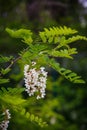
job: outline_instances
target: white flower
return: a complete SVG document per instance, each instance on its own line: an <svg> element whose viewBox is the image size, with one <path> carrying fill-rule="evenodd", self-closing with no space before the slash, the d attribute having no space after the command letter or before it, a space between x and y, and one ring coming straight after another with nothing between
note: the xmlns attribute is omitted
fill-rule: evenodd
<svg viewBox="0 0 87 130"><path fill-rule="evenodd" d="M25 79L24 77L26 89L25 88L25 92L26 90L29 95L30 96L34 95L35 92L38 92L39 93L36 98L38 99L43 98L44 98L45 94L46 96L45 92L46 84L47 76L47 72L45 71L45 67L40 67L39 71L38 69L37 71L36 68L29 68L29 65L25 65L24 68L24 73ZM36 62L32 62L32 67L36 65Z"/></svg>
<svg viewBox="0 0 87 130"><path fill-rule="evenodd" d="M0 123L0 128L3 130L7 130L9 122L8 120L6 121L2 121L1 125Z"/></svg>
<svg viewBox="0 0 87 130"><path fill-rule="evenodd" d="M5 112L4 112L7 117L7 119L10 119L11 117L11 115L8 108L7 110L6 108Z"/></svg>
<svg viewBox="0 0 87 130"><path fill-rule="evenodd" d="M24 75L26 78L27 74L29 68L29 65L25 65L24 70Z"/></svg>
<svg viewBox="0 0 87 130"><path fill-rule="evenodd" d="M11 114L9 113L9 109L7 109L1 114L5 116L5 120L1 122L0 127L2 130L7 130L9 122L10 117L11 119Z"/></svg>
<svg viewBox="0 0 87 130"><path fill-rule="evenodd" d="M51 125L52 124L55 124L56 122L56 118L54 117L53 116L50 120Z"/></svg>
<svg viewBox="0 0 87 130"><path fill-rule="evenodd" d="M37 63L33 61L32 63L32 67L33 66Z"/></svg>

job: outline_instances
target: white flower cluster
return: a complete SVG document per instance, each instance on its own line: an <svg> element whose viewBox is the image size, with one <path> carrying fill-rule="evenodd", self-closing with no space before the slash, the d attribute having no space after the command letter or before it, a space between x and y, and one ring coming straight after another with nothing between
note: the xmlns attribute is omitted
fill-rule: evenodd
<svg viewBox="0 0 87 130"><path fill-rule="evenodd" d="M7 130L9 122L10 117L11 119L11 114L9 113L9 109L6 109L2 114L4 117L5 115L5 120L0 123L0 128L3 130Z"/></svg>
<svg viewBox="0 0 87 130"><path fill-rule="evenodd" d="M24 77L26 89L25 88L25 92L26 90L29 95L30 96L34 95L35 92L38 93L36 98L38 99L43 98L44 98L45 94L46 83L47 77L47 72L46 72L44 67L40 67L39 71L38 69L37 71L35 67L34 69L33 66L35 66L36 62L32 62L32 67L32 68L31 69L29 65L25 65L24 68L24 73L25 79Z"/></svg>

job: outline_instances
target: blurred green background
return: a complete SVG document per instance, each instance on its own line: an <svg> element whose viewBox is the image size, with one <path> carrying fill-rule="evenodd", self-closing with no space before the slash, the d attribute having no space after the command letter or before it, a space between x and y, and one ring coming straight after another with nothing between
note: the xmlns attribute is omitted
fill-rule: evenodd
<svg viewBox="0 0 87 130"><path fill-rule="evenodd" d="M31 29L34 33L38 34L36 33L41 30L45 27L60 26L66 25L67 26L75 29L78 30L80 35L84 35L87 36L87 0L9 0L3 1L5 0L0 0L0 54L7 56L14 55L12 56L17 57L18 53L25 48L25 44L20 42L21 41L17 39L13 39L5 32L5 28L8 27L14 29L18 29L22 28ZM49 75L50 79L47 84L47 96L45 100L41 101L36 101L29 109L29 111L34 113L37 115L42 116L42 118L48 122L49 126L45 128L41 128L34 124L23 119L23 121L19 119L18 115L14 117L11 121L11 126L10 124L8 130L19 130L17 129L26 130L49 130L47 129L54 130L87 130L87 83L85 84L75 84L71 83L62 77L57 73L53 70L49 70ZM62 66L72 70L82 76L85 81L87 82L87 42L81 41L75 43L73 43L72 46L77 47L79 54L76 55L72 61L67 59L58 60L61 62ZM8 86L15 86L21 82L21 77L19 73L19 67L15 64L13 71L14 75L11 75L11 82ZM33 99L32 100L31 98L29 103L31 103ZM17 74L20 76L13 76ZM34 108L32 108L33 106L34 104Z"/></svg>

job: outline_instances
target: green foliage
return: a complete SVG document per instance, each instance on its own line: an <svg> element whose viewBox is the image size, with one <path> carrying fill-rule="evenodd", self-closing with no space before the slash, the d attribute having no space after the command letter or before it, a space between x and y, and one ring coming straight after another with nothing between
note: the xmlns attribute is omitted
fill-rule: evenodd
<svg viewBox="0 0 87 130"><path fill-rule="evenodd" d="M87 38L84 36L77 35L75 36L71 36L72 34L74 35L78 32L76 30L69 28L68 29L65 25L64 27L55 27L47 29L45 27L44 31L39 33L39 35L41 39L44 44L48 44L46 43L50 44L50 46L52 46L52 48L50 50L49 54L52 56L57 57L61 57L72 58L71 54L72 55L73 54L77 54L76 48L70 48L69 44L73 42L75 42L79 40L86 40L87 42ZM55 46L54 50L53 47L52 45L53 45Z"/></svg>
<svg viewBox="0 0 87 130"><path fill-rule="evenodd" d="M58 51L55 50L51 51L48 52L49 55L55 57L62 57L71 58L72 60L72 56L70 55L75 54L77 54L76 48L72 48L68 50L66 49L62 50L62 49Z"/></svg>
<svg viewBox="0 0 87 130"><path fill-rule="evenodd" d="M9 81L9 79L0 78L0 84L8 83Z"/></svg>
<svg viewBox="0 0 87 130"><path fill-rule="evenodd" d="M81 76L79 76L75 73L68 69L67 69L60 67L60 64L58 63L53 59L47 61L50 61L47 63L53 67L51 68L53 68L57 71L67 79L74 83L85 83L85 81L81 79Z"/></svg>
<svg viewBox="0 0 87 130"><path fill-rule="evenodd" d="M24 29L20 29L16 31L14 31L8 28L6 28L6 30L12 37L17 38L22 38L24 40L22 41L28 44L32 43L33 42L32 37L32 32L30 30Z"/></svg>
<svg viewBox="0 0 87 130"><path fill-rule="evenodd" d="M29 62L30 59L30 61L34 59L35 59L39 58L38 59L44 56L50 57L48 56L55 57L62 57L62 58L64 57L72 59L72 54L77 54L77 52L76 48L71 48L69 45L69 44L78 40L87 40L87 38L85 36L81 36L79 35L71 37L71 35L77 33L77 31L73 29L69 28L68 29L65 25L64 27L58 27L60 28L56 27L50 28L49 29L45 28L43 32L39 32L39 35L42 41L41 43L40 39L36 39L36 42L31 44L29 44L29 49L23 53L22 52L21 57L25 60ZM51 60L49 57L49 61L51 62L51 67L54 68L54 66L56 70L67 79L69 79L71 82L76 83L84 83L84 82L81 78L81 77L77 75L78 74L72 72L71 70L67 70L64 68L60 67L59 63L54 62L54 60ZM19 37L24 39L28 39L28 37L32 35L31 31L29 29L29 31L25 29L21 29L17 31L13 31L13 30L7 28L6 31L13 37L19 38ZM70 36L70 38L66 39L67 37L64 36ZM31 43L31 40L28 42ZM50 45L48 44L51 43Z"/></svg>
<svg viewBox="0 0 87 130"><path fill-rule="evenodd" d="M3 69L5 68L1 68L0 73L0 84L8 83L9 81L8 77L7 79L2 77L4 76L4 75L10 72L11 68L10 70L10 67L6 67L8 68ZM0 63L3 64L9 62L11 62L12 65L12 62L13 56L8 57L0 55Z"/></svg>
<svg viewBox="0 0 87 130"><path fill-rule="evenodd" d="M8 57L0 55L0 63L8 62L14 58L12 56Z"/></svg>
<svg viewBox="0 0 87 130"><path fill-rule="evenodd" d="M68 29L65 25L64 27L58 27L60 28L56 27L50 28L49 29L45 28L44 31L39 33L40 36L43 42L46 43L48 40L48 43L52 43L52 42L56 43L59 42L59 38L61 37L57 37L63 35L68 35L72 34L77 33L77 31L73 29L69 28Z"/></svg>
<svg viewBox="0 0 87 130"><path fill-rule="evenodd" d="M9 68L3 69L2 67L1 72L3 75L4 75L8 73L8 71L9 73L11 69Z"/></svg>
<svg viewBox="0 0 87 130"><path fill-rule="evenodd" d="M47 126L47 123L42 121L42 119L37 116L33 115L35 114L30 114L29 112L25 112L27 111L22 107L28 102L26 100L21 97L21 94L24 90L24 88L9 88L5 89L3 86L0 91L0 103L4 104L4 107L10 107L8 108L15 110L13 111L17 111L20 112L20 116L21 115L28 120L32 122L34 122L41 126L41 127L46 126Z"/></svg>
<svg viewBox="0 0 87 130"><path fill-rule="evenodd" d="M37 116L33 115L35 114L30 114L28 111L27 113L25 109L24 108L21 112L21 115L28 119L32 122L38 123L38 125L40 125L42 127L47 126L47 123L45 122L43 122L43 120Z"/></svg>
<svg viewBox="0 0 87 130"><path fill-rule="evenodd" d="M24 104L26 102L24 101L26 100L22 99L21 94L24 90L24 88L9 88L5 89L3 86L0 91L0 103L4 103L5 106L9 106L17 109L17 107Z"/></svg>
<svg viewBox="0 0 87 130"><path fill-rule="evenodd" d="M79 76L75 73L68 69L62 67L56 58L66 58L73 59L73 55L78 53L76 48L71 48L70 44L79 40L86 40L87 42L87 38L84 36L76 35L77 31L73 29L63 26L65 27L58 27L48 28L50 29L45 28L43 32L39 32L38 36L33 38L33 34L30 30L24 29L20 29L15 31L11 29L7 28L6 29L6 30L9 34L11 36L14 38L21 38L24 43L27 44L27 48L23 48L25 49L19 53L19 57L13 59L13 57L8 57L0 56L0 63L4 63L8 62L10 64L5 68L1 68L0 77L0 84L2 84L6 83L6 86L1 87L0 92L0 103L1 110L4 106L4 108L8 108L14 111L20 112L19 113L19 115L32 122L36 123L42 127L47 125L48 124L41 119L43 118L39 118L39 113L39 109L43 109L40 113L41 114L46 118L46 120L50 118L54 119L54 123L57 118L60 123L65 121L65 117L58 113L57 112L58 116L56 116L56 112L55 108L58 106L59 109L61 109L61 106L58 100L54 99L50 101L48 100L45 105L41 105L43 104L42 102L38 103L34 98L34 100L26 97L24 92L25 90L23 86L23 80L22 82L23 76L23 68L25 64L29 64L31 66L32 61L34 61L37 63L34 67L39 68L44 65L45 66L50 67L56 70L59 74L67 79L73 83L85 83L85 81ZM14 80L16 76L20 77L17 81L18 83L14 85L14 82L8 84L9 79L13 77ZM17 69L15 74L14 71L10 69L16 63L16 61L19 66L19 69L15 67ZM52 86L52 81L49 82L51 82L49 86ZM61 127L57 127L61 129L63 128ZM38 106L38 109L35 107ZM51 92L52 88L50 88ZM9 74L7 73L12 72ZM10 86L10 87L7 86L11 85ZM38 114L33 114L36 113ZM13 72L13 76L12 75Z"/></svg>
<svg viewBox="0 0 87 130"><path fill-rule="evenodd" d="M73 36L67 39L66 40L64 36L63 39L64 40L60 40L60 44L58 48L65 46L69 44L78 40L86 40L87 42L87 38L84 36L76 35L78 36Z"/></svg>

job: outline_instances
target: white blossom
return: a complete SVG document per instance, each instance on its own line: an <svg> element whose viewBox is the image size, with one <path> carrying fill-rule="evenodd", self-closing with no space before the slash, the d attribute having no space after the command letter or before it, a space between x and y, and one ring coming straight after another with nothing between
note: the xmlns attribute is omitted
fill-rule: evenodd
<svg viewBox="0 0 87 130"><path fill-rule="evenodd" d="M3 130L7 130L9 122L10 117L11 119L11 113L10 115L9 109L6 109L2 114L4 117L5 115L5 120L3 120L0 124L0 128Z"/></svg>
<svg viewBox="0 0 87 130"><path fill-rule="evenodd" d="M56 122L56 118L54 117L53 116L50 120L51 125L52 124L55 124Z"/></svg>
<svg viewBox="0 0 87 130"><path fill-rule="evenodd" d="M45 92L46 84L47 76L47 72L45 71L45 67L40 67L40 68L38 71L36 68L32 68L36 65L36 62L32 62L32 66L30 68L29 65L25 65L24 68L24 73L25 79L24 77L26 89L25 90L29 95L30 96L34 95L35 91L36 92L38 93L36 98L38 99L43 98L44 98L45 94L46 96Z"/></svg>

